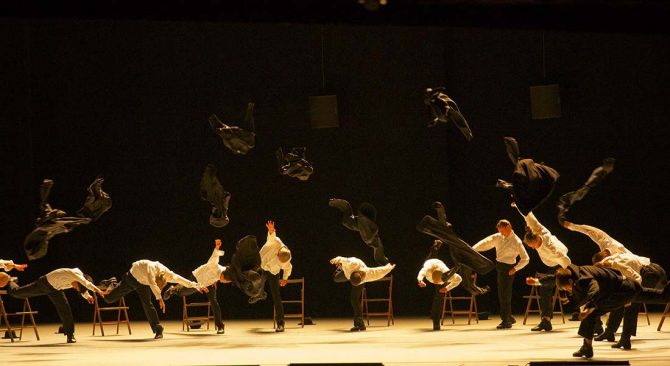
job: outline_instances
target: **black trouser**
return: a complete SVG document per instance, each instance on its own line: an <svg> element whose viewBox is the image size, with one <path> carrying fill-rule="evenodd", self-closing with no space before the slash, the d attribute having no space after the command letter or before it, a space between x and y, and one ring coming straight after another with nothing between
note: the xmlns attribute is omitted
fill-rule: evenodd
<svg viewBox="0 0 670 366"><path fill-rule="evenodd" d="M63 325L63 333L67 335L73 335L75 326L72 312L68 301L64 291L55 289L48 281L46 276L42 276L32 283L16 288L12 288L11 283L8 292L11 297L22 299L46 295L50 300L56 309L58 315Z"/></svg>
<svg viewBox="0 0 670 366"><path fill-rule="evenodd" d="M375 236L367 245L373 248L374 259L378 265L383 266L389 263L388 259L384 253L384 249L383 245L379 236Z"/></svg>
<svg viewBox="0 0 670 366"><path fill-rule="evenodd" d="M207 295L211 308L214 318L215 325L217 329L221 329L225 326L222 320L222 315L220 306L218 302L217 295L217 284L215 283L207 287L208 291ZM199 291L195 288L186 287L178 283L173 290L175 295L182 296L189 296ZM190 277L191 281L197 282L197 280L192 274Z"/></svg>
<svg viewBox="0 0 670 366"><path fill-rule="evenodd" d="M636 335L638 316L642 303L634 303L624 309L623 307L611 312L607 322L607 332L614 334L618 329L623 319L622 338L629 338ZM667 282L667 275L664 269L655 263L650 263L650 265L644 266L640 269L640 275L642 278L642 287L657 289L663 289Z"/></svg>
<svg viewBox="0 0 670 366"><path fill-rule="evenodd" d="M354 326L363 326L364 324L363 319L363 315L362 294L365 287L363 283L358 286L352 286L351 288L350 299L353 311L354 321Z"/></svg>
<svg viewBox="0 0 670 366"><path fill-rule="evenodd" d="M144 285L140 283L134 278L130 272L126 272L122 277L117 287L104 297L105 303L116 303L124 296L134 291L138 296L146 317L154 333L156 333L161 330L158 314L151 300L152 293L151 289L148 285Z"/></svg>
<svg viewBox="0 0 670 366"><path fill-rule="evenodd" d="M633 300L642 289L640 285L631 280L624 280L619 289L608 294L602 294L603 298L597 301L596 305L596 309L583 320L581 321L578 333L581 336L587 339L593 339L594 332L596 325L600 319L601 316L609 312L615 311Z"/></svg>
<svg viewBox="0 0 670 366"><path fill-rule="evenodd" d="M434 285L434 294L432 303L431 308L431 319L435 322L441 320L442 314L442 309L444 301L444 294L438 291L445 286L441 285Z"/></svg>
<svg viewBox="0 0 670 366"><path fill-rule="evenodd" d="M280 291L280 280L279 271L276 275L266 271L264 275L269 286L274 306L275 314L275 319L278 324L284 324L284 313L282 301Z"/></svg>
<svg viewBox="0 0 670 366"><path fill-rule="evenodd" d="M514 264L499 263L496 263L498 294L498 298L500 309L500 317L502 321L511 323L512 319L511 310L512 295L514 276L508 274L510 269L514 268Z"/></svg>
<svg viewBox="0 0 670 366"><path fill-rule="evenodd" d="M541 274L540 280L542 285L538 288L540 299L540 304L541 316L551 319L553 318L554 306L553 298L555 291L555 274L557 269L561 267L555 266L553 267L549 267L546 273Z"/></svg>
<svg viewBox="0 0 670 366"><path fill-rule="evenodd" d="M362 326L363 324L362 311L363 313L362 302L362 293L364 288L366 287L362 284L358 286L352 285L350 295L350 301L352 306L354 318L354 326ZM333 280L338 283L348 282L349 281L346 277L343 270L338 266L335 271L333 276Z"/></svg>

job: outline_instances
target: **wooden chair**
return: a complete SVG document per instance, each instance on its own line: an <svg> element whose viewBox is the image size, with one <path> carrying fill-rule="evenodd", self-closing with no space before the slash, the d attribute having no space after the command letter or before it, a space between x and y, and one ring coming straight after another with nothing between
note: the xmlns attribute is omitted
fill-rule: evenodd
<svg viewBox="0 0 670 366"><path fill-rule="evenodd" d="M366 318L367 325L369 325L369 317L374 316L383 316L387 318L387 327L394 323L392 296L393 284L393 276L391 275L375 281L366 283L362 293L363 316ZM388 281L388 292L386 297L372 298L368 297L368 289L366 287L374 283L383 283ZM386 311L371 312L369 309L369 303L377 303L386 304Z"/></svg>
<svg viewBox="0 0 670 366"><path fill-rule="evenodd" d="M291 279L287 280L287 286L291 284L300 284L300 299L294 299L284 300L284 297L282 295L282 305L287 304L300 304L300 313L285 313L283 318L299 318L301 327L304 328L304 292L305 286L304 277L297 279ZM276 311L273 310L273 328L277 327L276 326Z"/></svg>
<svg viewBox="0 0 670 366"><path fill-rule="evenodd" d="M446 315L449 314L454 325L455 323L455 315L468 315L468 324L469 326L474 315L477 324L478 322L478 312L476 296L472 295L468 296L453 296L452 291L446 291L444 297L442 309L441 322L439 323L443 326ZM454 301L469 301L469 306L467 310L456 310L454 307ZM475 272L472 276L472 283L476 284L477 275ZM449 305L447 309L447 304Z"/></svg>
<svg viewBox="0 0 670 366"><path fill-rule="evenodd" d="M540 300L540 296L538 290L539 286L530 286L531 290L529 295L522 297L528 299L527 305L524 317L523 324L525 325L527 321L528 315L531 313L536 313L541 314ZM558 287L556 286L552 301L553 314L561 313L562 321L565 325L565 318L564 314L563 305L560 300L560 296ZM532 305L534 299L537 307L533 310ZM556 305L558 302L559 309L560 310L556 311ZM536 272L536 278L538 275Z"/></svg>
<svg viewBox="0 0 670 366"><path fill-rule="evenodd" d="M657 328L657 331L661 331L664 321L666 317L670 316L670 303L668 303L664 309L659 324Z"/></svg>
<svg viewBox="0 0 670 366"><path fill-rule="evenodd" d="M128 335L132 334L130 324L128 313L129 307L126 305L124 297L121 297L118 303L114 306L100 307L97 294L94 294L94 306L93 329L92 335L95 336L96 326L100 326L101 335L105 336L103 325L117 325L116 334L119 335L120 324L125 323L128 329ZM116 320L111 320L107 321L103 320L102 313L109 312L113 312L116 311Z"/></svg>
<svg viewBox="0 0 670 366"><path fill-rule="evenodd" d="M646 304L647 303L642 303L642 307L639 312L638 315L645 315L648 325L651 325Z"/></svg>
<svg viewBox="0 0 670 366"><path fill-rule="evenodd" d="M183 309L182 313L183 317L182 322L182 331L190 331L190 330L194 322L206 322L206 329L209 330L210 326L210 321L215 320L211 309L211 305L209 301L203 302L195 302L187 303L186 296L182 296L183 304ZM188 309L191 308L202 308L206 307L207 310L206 315L190 315Z"/></svg>
<svg viewBox="0 0 670 366"><path fill-rule="evenodd" d="M36 338L39 342L40 339L34 317L38 312L32 310L31 306L28 299L24 299L22 311L12 312L14 313L8 313L5 308L2 296L7 294L7 290L0 290L0 325L4 322L7 331L11 342L14 342L14 333L9 318L15 316L21 316L21 322L18 340L22 340L23 330L25 328L31 328L34 330ZM31 324L25 325L26 315L30 321Z"/></svg>

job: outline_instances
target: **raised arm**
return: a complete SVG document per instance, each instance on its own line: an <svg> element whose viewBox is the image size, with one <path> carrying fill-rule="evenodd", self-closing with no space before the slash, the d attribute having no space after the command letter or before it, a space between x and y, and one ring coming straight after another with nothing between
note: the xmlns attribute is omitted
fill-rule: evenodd
<svg viewBox="0 0 670 366"><path fill-rule="evenodd" d="M226 253L224 251L220 250L221 244L221 240L216 238L215 243L215 247L207 263L209 265L216 264L220 263L219 262L220 257L224 255Z"/></svg>
<svg viewBox="0 0 670 366"><path fill-rule="evenodd" d="M533 232L537 234L544 232L548 233L549 231L539 222L535 216L532 211L527 214L529 215L524 216L526 223L527 226L530 227Z"/></svg>
<svg viewBox="0 0 670 366"><path fill-rule="evenodd" d="M474 245L473 244L472 249L478 252L486 251L494 248L496 243L500 241L502 237L500 233L495 233L481 240Z"/></svg>
<svg viewBox="0 0 670 366"><path fill-rule="evenodd" d="M367 268L364 282L372 282L382 278L392 271L395 267L395 264L390 264L390 263L380 267Z"/></svg>

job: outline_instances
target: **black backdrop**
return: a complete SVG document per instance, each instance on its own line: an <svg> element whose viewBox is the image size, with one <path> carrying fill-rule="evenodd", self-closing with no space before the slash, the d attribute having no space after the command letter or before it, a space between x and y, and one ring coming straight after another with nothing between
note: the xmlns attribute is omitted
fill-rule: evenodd
<svg viewBox="0 0 670 366"><path fill-rule="evenodd" d="M554 203L558 193L575 189L606 156L618 159L614 173L571 211L572 221L600 226L637 253L666 266L670 261L666 243L668 198L667 157L670 38L666 35L571 31L544 31L546 77L543 73L543 31L457 27L231 23L141 20L0 19L0 123L2 127L2 258L26 261L21 246L37 212L39 183L45 176L55 181L50 203L73 214L85 199L85 187L100 173L115 205L97 222L53 239L47 257L33 262L20 279L24 283L58 267L79 267L97 279L125 273L135 259L156 259L183 276L208 259L215 238L222 238L228 259L238 238L253 233L264 243L266 219L275 219L280 237L293 249L294 277L306 276L307 314L314 316L349 316L348 286L332 283L329 259L336 255L357 256L372 264L371 253L356 234L339 225L339 212L327 206L329 197L346 198L355 206L366 200L378 207L380 232L389 257L397 266L394 302L397 315L428 315L431 291L417 288L415 278L432 240L413 228L435 200L445 201L450 219L464 239L472 243L494 232L497 219L507 217L521 234L523 219L509 205L508 196L493 186L497 178L509 178L512 167L505 154L502 136L516 136L523 154L555 167L562 174L555 195L536 214L569 248L574 263L586 264L597 247L587 238L558 227ZM209 129L206 118L213 112L226 122L241 121L248 100L256 103L257 146L248 156L234 156ZM430 113L422 101L423 88L444 84L470 122L475 138L469 145L454 126L426 128ZM217 164L223 186L232 193L229 226L219 230L208 225L209 204L199 198L198 183L207 163ZM273 152L278 146L304 146L317 169L309 181L301 182L278 175ZM530 118L529 85L560 83L563 117L537 121ZM332 93L338 96L341 128L319 130L309 129L307 96ZM249 306L239 290L221 289L225 318L271 317L271 301ZM523 278L543 268L535 252L530 252L531 263L517 277L515 311L522 312ZM90 321L91 307L71 296L75 317ZM56 319L47 299L34 300L44 319ZM496 311L495 293L480 299L481 309ZM170 318L178 318L180 304L176 300L168 304ZM134 315L142 317L134 295L129 297ZM478 281L496 286L493 273Z"/></svg>

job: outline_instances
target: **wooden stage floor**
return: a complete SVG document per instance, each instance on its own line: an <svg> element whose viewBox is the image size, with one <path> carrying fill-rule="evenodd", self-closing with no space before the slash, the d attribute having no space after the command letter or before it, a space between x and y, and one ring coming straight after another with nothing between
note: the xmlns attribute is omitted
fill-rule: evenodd
<svg viewBox="0 0 670 366"><path fill-rule="evenodd" d="M579 348L581 341L576 334L578 322L554 320L554 330L549 333L530 332L530 328L537 323L537 317L530 318L526 326L521 324L522 317L516 315L518 323L510 330L495 330L499 320L495 318L467 326L467 319L457 319L457 325L446 324L439 332L432 331L430 319L410 318L398 318L393 326L387 328L385 320L373 319L367 331L353 333L348 331L352 323L350 319L314 319L315 324L301 329L294 320L288 321L286 333L274 333L271 320L230 320L226 322L226 334L217 336L213 330L181 331L181 322L165 320L165 339L154 341L147 322L138 320L131 322L133 334L113 335L116 327L106 326L107 336L91 335L92 327L91 323L77 323L76 332L77 344L66 344L64 335L54 334L58 324L39 325L40 341L36 341L32 329L25 333L23 341L12 343L7 339L0 340L2 364L8 365L279 365L294 363L325 363L380 362L386 365L525 365L532 361L575 361L571 354ZM611 343L595 342L595 360L621 361L629 360L632 365L670 365L670 322L662 332L655 331L661 314L651 313L651 326L641 317L637 336L630 351L610 349Z"/></svg>

